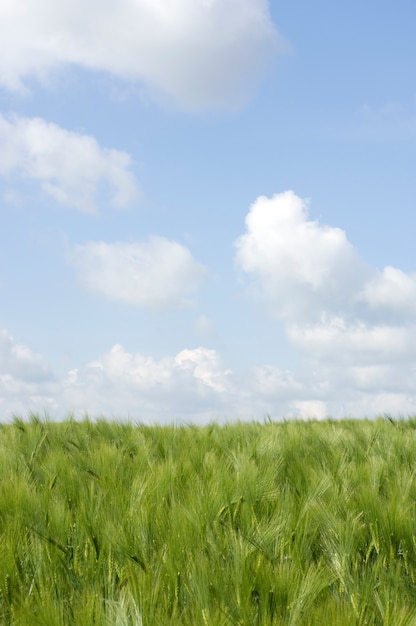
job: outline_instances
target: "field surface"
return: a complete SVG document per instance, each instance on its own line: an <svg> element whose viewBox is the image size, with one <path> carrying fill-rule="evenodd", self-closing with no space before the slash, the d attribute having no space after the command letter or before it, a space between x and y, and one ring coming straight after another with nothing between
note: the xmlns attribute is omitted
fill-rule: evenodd
<svg viewBox="0 0 416 626"><path fill-rule="evenodd" d="M179 427L145 426L99 421L53 423L34 418L0 426L0 624L18 626L116 626L338 625L416 625L416 419L399 420L260 423Z"/></svg>

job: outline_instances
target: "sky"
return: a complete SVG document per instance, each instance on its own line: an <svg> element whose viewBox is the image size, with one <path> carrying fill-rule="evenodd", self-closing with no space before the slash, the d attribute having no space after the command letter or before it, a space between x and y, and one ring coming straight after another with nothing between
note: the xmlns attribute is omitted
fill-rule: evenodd
<svg viewBox="0 0 416 626"><path fill-rule="evenodd" d="M60 0L2 0L0 10L0 421L38 413L54 419L85 416L151 423L206 423L211 421L398 416L416 414L416 173L415 3L411 0L331 2L327 0L104 0Z"/></svg>

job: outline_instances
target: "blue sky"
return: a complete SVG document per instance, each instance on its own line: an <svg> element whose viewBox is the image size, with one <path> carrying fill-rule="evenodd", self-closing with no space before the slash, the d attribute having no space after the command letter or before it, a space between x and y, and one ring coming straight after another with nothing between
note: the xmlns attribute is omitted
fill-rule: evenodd
<svg viewBox="0 0 416 626"><path fill-rule="evenodd" d="M366 416L415 413L416 283L414 241L416 226L416 94L414 77L416 8L413 2L268 2L264 0L109 0L105 3L38 0L35 10L30 0L6 0L0 8L0 409L3 421L35 410L57 418L85 414L163 422L295 417Z"/></svg>

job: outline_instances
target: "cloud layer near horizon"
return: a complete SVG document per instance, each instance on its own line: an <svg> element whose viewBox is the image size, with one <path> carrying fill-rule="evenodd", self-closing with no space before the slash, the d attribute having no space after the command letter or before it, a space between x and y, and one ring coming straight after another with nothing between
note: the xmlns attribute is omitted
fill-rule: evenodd
<svg viewBox="0 0 416 626"><path fill-rule="evenodd" d="M284 44L270 17L267 0L171 0L167 3L162 0L135 0L109 0L105 3L72 1L39 0L35 4L29 0L4 0L0 8L0 85L10 90L24 91L26 78L33 77L44 79L65 66L73 65L92 70L105 71L117 77L140 82L155 96L167 96L183 108L189 109L233 107L245 101L267 62L276 50L283 50Z"/></svg>
<svg viewBox="0 0 416 626"><path fill-rule="evenodd" d="M2 335L14 357L13 373L4 362L0 362L0 408L3 420L11 419L14 414L26 418L29 412L47 413L52 419L62 419L72 414L76 417L87 415L148 422L169 423L173 422L206 423L212 420L282 418L362 417L388 413L394 414L412 414L416 399L413 382L416 371L415 364L405 368L400 364L363 366L329 362L318 359L310 359L295 373L269 365L252 368L244 372L234 372L225 367L217 351L203 347L182 350L175 355L156 359L149 355L127 352L122 345L117 344L95 359L69 371L59 379L52 375L40 355L34 355L28 347L16 343L3 328Z"/></svg>

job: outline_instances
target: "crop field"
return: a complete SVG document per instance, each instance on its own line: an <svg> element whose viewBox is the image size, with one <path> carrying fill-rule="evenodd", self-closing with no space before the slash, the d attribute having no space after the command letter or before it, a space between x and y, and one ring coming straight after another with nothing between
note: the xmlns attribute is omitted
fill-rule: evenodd
<svg viewBox="0 0 416 626"><path fill-rule="evenodd" d="M416 624L416 419L392 419L230 424L201 426L145 426L99 420L52 422L33 417L28 423L16 418L13 423L0 426L0 624L20 626L113 625L177 626L262 625L380 625L403 626Z"/></svg>

